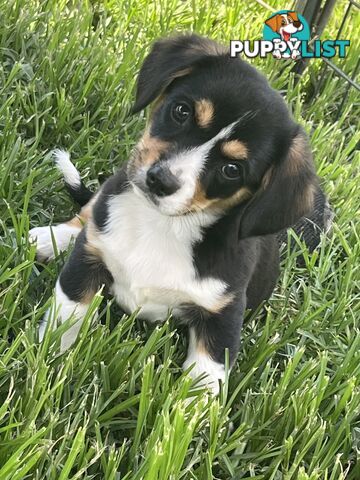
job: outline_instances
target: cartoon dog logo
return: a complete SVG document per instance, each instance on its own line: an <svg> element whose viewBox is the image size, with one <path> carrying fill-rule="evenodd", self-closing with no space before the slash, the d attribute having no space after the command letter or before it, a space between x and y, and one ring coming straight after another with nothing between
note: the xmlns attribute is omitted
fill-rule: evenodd
<svg viewBox="0 0 360 480"><path fill-rule="evenodd" d="M282 41L285 42L292 42L297 40L297 38L292 36L304 29L303 24L298 17L297 13L293 11L287 11L284 13L278 13L274 15L265 21L265 24L270 27L272 31L279 35L279 38L274 38L272 42L277 43ZM296 59L300 57L300 50L294 49L290 52L288 51L282 52L279 50L275 49L273 53L275 58L290 58Z"/></svg>

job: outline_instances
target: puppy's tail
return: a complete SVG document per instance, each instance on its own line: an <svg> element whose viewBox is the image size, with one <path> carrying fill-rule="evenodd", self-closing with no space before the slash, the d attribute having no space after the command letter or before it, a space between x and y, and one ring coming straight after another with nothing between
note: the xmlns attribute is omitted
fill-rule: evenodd
<svg viewBox="0 0 360 480"><path fill-rule="evenodd" d="M62 172L64 179L66 187L72 198L81 206L86 205L93 195L93 194L84 184L81 179L80 174L70 159L70 154L64 150L58 149L53 150L53 155L57 168Z"/></svg>

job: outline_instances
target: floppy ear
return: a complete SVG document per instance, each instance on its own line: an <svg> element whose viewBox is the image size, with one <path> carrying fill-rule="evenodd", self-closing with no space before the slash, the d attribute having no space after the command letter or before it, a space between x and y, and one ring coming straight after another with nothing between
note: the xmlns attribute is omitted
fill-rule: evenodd
<svg viewBox="0 0 360 480"><path fill-rule="evenodd" d="M301 30L303 29L303 25L301 21L299 20L298 15L297 13L292 11L293 12L288 12L288 14L292 19L295 27L296 27L300 30Z"/></svg>
<svg viewBox="0 0 360 480"><path fill-rule="evenodd" d="M142 66L138 77L135 103L132 109L132 113L136 113L144 108L162 93L170 84L175 78L189 74L194 64L200 60L210 56L216 56L226 53L226 49L212 40L194 35L180 35L160 40L154 43L152 50L145 60Z"/></svg>
<svg viewBox="0 0 360 480"><path fill-rule="evenodd" d="M246 206L240 221L239 237L243 238L253 236L270 234L278 232L284 228L294 225L299 218L311 212L314 200L314 195L317 185L317 177L315 173L311 154L306 135L302 130L293 139L287 154L279 163L271 167L265 174L260 188Z"/></svg>
<svg viewBox="0 0 360 480"><path fill-rule="evenodd" d="M295 23L295 21L298 22L299 22L299 19L297 13L293 11L289 11L288 14L292 19Z"/></svg>
<svg viewBox="0 0 360 480"><path fill-rule="evenodd" d="M281 15L277 14L270 18L265 21L265 24L269 26L274 32L277 32L280 26L281 19Z"/></svg>

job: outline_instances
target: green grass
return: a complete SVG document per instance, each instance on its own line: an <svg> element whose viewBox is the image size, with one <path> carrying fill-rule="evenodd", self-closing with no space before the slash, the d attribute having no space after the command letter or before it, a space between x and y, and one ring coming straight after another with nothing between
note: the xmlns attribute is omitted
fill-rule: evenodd
<svg viewBox="0 0 360 480"><path fill-rule="evenodd" d="M360 245L357 211L359 204L359 153L355 150L358 140L359 96L352 88L340 118L335 122L337 108L344 92L344 83L328 72L318 97L312 98L322 64L315 60L295 89L287 68L279 75L279 64L271 58L254 62L285 95L295 117L309 131L319 174L336 214L333 232L314 254L306 256L306 267L296 268L296 257L303 246L286 254L279 284L268 304L266 319L254 315L244 329L240 357L219 399L211 400L200 389L190 406L186 400L193 385L180 369L186 352L186 331L177 330L171 321L154 329L131 316L110 329L119 317L116 307L96 297L92 308L99 306L104 325L85 323L78 342L67 354L58 354L60 328L40 346L36 343L36 326L50 302L52 287L67 255L63 255L46 266L35 262L35 249L27 241L28 228L66 220L75 210L50 159L49 151L58 145L69 150L89 185L96 189L98 175L108 176L127 158L146 121L145 114L128 117L136 74L152 40L171 32L193 30L228 43L230 38L260 38L263 21L269 14L254 2L232 0L200 2L173 0L151 2L36 0L0 0L0 332L0 480L41 479L203 480L212 479L331 480L360 479L360 408L359 261ZM347 59L335 61L351 75L359 52L359 15L354 12L342 38L351 37L352 44ZM347 2L340 1L324 38L334 38ZM270 3L279 9L286 6L279 0Z"/></svg>

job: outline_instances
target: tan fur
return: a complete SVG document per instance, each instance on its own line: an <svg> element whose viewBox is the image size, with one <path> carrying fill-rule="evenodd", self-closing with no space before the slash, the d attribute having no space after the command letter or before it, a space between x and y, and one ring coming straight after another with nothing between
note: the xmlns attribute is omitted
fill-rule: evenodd
<svg viewBox="0 0 360 480"><path fill-rule="evenodd" d="M293 176L300 174L305 164L308 160L307 152L308 148L306 140L303 135L299 135L295 137L289 149L289 157L287 160L286 171L286 175ZM262 188L266 189L270 182L271 178L273 174L273 167L270 167L264 175L262 182Z"/></svg>
<svg viewBox="0 0 360 480"><path fill-rule="evenodd" d="M264 191L268 186L270 182L271 178L273 174L273 167L270 167L265 173L263 177L261 186Z"/></svg>
<svg viewBox="0 0 360 480"><path fill-rule="evenodd" d="M208 354L208 352L205 346L203 339L199 338L196 338L196 350L198 354Z"/></svg>
<svg viewBox="0 0 360 480"><path fill-rule="evenodd" d="M250 190L246 187L242 187L235 193L231 197L225 198L213 198L211 199L207 198L205 193L202 188L200 184L198 184L190 207L190 211L197 211L206 209L211 208L215 210L219 210L224 211L250 198L252 194Z"/></svg>
<svg viewBox="0 0 360 480"><path fill-rule="evenodd" d="M152 114L160 107L163 101L164 97L165 97L164 92L169 85L177 78L179 78L190 74L193 68L189 67L188 67L173 73L169 77L162 90L161 91L160 95L154 100L152 110Z"/></svg>
<svg viewBox="0 0 360 480"><path fill-rule="evenodd" d="M86 227L86 243L84 244L84 248L87 254L88 262L95 265L102 260L102 256L101 252L95 245L95 240L98 234L98 231L92 219L90 218ZM81 303L87 304L91 303L94 296L96 294L96 290L90 288L83 290L82 294Z"/></svg>
<svg viewBox="0 0 360 480"><path fill-rule="evenodd" d="M296 175L300 172L304 165L306 161L307 157L306 153L308 148L307 147L306 141L303 135L297 135L294 139L290 147L289 155L288 172L291 175Z"/></svg>
<svg viewBox="0 0 360 480"><path fill-rule="evenodd" d="M218 199L218 200L215 204L216 208L221 208L222 210L226 210L234 206L239 204L244 201L249 199L252 195L252 194L251 190L247 187L242 187L234 194L231 197L223 199Z"/></svg>
<svg viewBox="0 0 360 480"><path fill-rule="evenodd" d="M266 20L265 23L267 25L275 32L279 33L281 25L282 25L282 18L283 18L281 14L278 14ZM299 22L301 23L296 12L288 12L287 16L291 18L294 22Z"/></svg>
<svg viewBox="0 0 360 480"><path fill-rule="evenodd" d="M92 301L96 293L96 291L92 289L89 289L82 292L82 297L80 303L87 305L91 304Z"/></svg>
<svg viewBox="0 0 360 480"><path fill-rule="evenodd" d="M82 229L84 222L83 223L80 217L80 214L77 214L76 216L69 220L70 221L65 222L67 226L68 225L77 228Z"/></svg>
<svg viewBox="0 0 360 480"><path fill-rule="evenodd" d="M151 117L153 116L156 111L160 108L163 103L165 99L165 95L164 94L160 94L153 102L151 105Z"/></svg>
<svg viewBox="0 0 360 480"><path fill-rule="evenodd" d="M248 150L245 144L242 142L238 140L229 140L231 141L224 142L221 147L222 153L226 156L232 159L242 160L246 159L248 154Z"/></svg>
<svg viewBox="0 0 360 480"><path fill-rule="evenodd" d="M195 118L198 125L202 128L206 128L210 125L213 120L214 116L214 105L210 100L206 99L202 99L195 102Z"/></svg>
<svg viewBox="0 0 360 480"><path fill-rule="evenodd" d="M185 68L176 72L171 75L171 80L188 75L191 73L192 69L191 67L187 67L189 68Z"/></svg>
<svg viewBox="0 0 360 480"><path fill-rule="evenodd" d="M222 296L222 298L217 301L211 308L212 309L207 309L212 313L219 313L228 305L233 301L235 296L231 293L227 293Z"/></svg>
<svg viewBox="0 0 360 480"><path fill-rule="evenodd" d="M159 159L160 155L166 151L169 147L170 143L162 140L156 137L150 136L150 126L145 132L143 136L140 140L135 150L134 156L133 160L136 167L145 166L149 166L155 163Z"/></svg>
<svg viewBox="0 0 360 480"><path fill-rule="evenodd" d="M315 196L316 192L316 188L314 184L309 184L306 188L303 194L298 200L298 207L299 211L308 212L309 212L313 209Z"/></svg>
<svg viewBox="0 0 360 480"><path fill-rule="evenodd" d="M275 32L278 32L280 28L282 18L280 14L278 14L266 20L265 23L267 25Z"/></svg>
<svg viewBox="0 0 360 480"><path fill-rule="evenodd" d="M98 194L95 194L90 200L87 204L83 206L78 214L66 223L67 225L81 229L82 229L92 216L92 210Z"/></svg>
<svg viewBox="0 0 360 480"><path fill-rule="evenodd" d="M96 244L96 240L98 235L98 231L93 221L91 220L90 220L87 226L86 235L86 243L84 248L90 256L92 258L98 259L102 259L102 255L100 250L95 246Z"/></svg>
<svg viewBox="0 0 360 480"><path fill-rule="evenodd" d="M288 12L288 16L291 17L294 22L296 21L296 22L300 21L296 12Z"/></svg>

